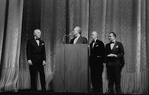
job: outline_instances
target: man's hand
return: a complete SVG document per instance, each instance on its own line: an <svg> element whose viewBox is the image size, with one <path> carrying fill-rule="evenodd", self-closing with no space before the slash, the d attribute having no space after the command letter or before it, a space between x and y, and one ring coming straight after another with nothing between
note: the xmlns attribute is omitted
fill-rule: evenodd
<svg viewBox="0 0 149 95"><path fill-rule="evenodd" d="M45 63L47 62L43 61L43 65L47 64Z"/></svg>
<svg viewBox="0 0 149 95"><path fill-rule="evenodd" d="M115 54L110 54L106 56L110 57L117 57L117 55Z"/></svg>
<svg viewBox="0 0 149 95"><path fill-rule="evenodd" d="M33 65L31 60L28 60L28 64L31 65Z"/></svg>

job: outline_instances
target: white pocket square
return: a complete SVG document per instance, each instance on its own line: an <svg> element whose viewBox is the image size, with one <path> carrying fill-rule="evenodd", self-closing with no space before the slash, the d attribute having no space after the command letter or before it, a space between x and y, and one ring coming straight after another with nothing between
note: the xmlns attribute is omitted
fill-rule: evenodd
<svg viewBox="0 0 149 95"><path fill-rule="evenodd" d="M44 45L44 43L41 44Z"/></svg>
<svg viewBox="0 0 149 95"><path fill-rule="evenodd" d="M118 48L118 46L115 47Z"/></svg>
<svg viewBox="0 0 149 95"><path fill-rule="evenodd" d="M98 45L95 46L98 47Z"/></svg>

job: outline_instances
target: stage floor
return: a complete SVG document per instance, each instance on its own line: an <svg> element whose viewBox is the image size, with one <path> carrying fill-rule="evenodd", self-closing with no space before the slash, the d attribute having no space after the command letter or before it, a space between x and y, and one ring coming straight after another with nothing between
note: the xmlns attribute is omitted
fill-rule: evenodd
<svg viewBox="0 0 149 95"><path fill-rule="evenodd" d="M12 91L4 92L0 92L0 95L12 95L10 94L17 95L106 95L106 94L92 93L85 93L71 92L60 92L48 91L44 92L40 91L34 91L24 90L20 90L17 92L10 92ZM135 95L133 94L125 94L127 95ZM113 94L107 94L110 95L115 95ZM123 94L121 94L121 95L125 95ZM119 95L120 95L120 94L119 94Z"/></svg>

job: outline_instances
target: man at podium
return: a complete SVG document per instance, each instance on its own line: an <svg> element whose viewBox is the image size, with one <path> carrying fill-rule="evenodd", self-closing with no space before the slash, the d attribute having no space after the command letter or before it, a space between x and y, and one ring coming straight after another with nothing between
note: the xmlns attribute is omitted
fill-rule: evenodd
<svg viewBox="0 0 149 95"><path fill-rule="evenodd" d="M77 25L74 29L73 34L74 37L70 40L70 44L87 44L87 38L82 36L81 35L81 28L78 26Z"/></svg>

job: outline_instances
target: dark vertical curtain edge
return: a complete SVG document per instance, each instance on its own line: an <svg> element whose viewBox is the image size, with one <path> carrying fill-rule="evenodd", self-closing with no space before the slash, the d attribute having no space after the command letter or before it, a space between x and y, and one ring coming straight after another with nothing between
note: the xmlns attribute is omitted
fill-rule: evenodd
<svg viewBox="0 0 149 95"><path fill-rule="evenodd" d="M91 12L91 0L89 0L89 15L88 28L88 32L92 31L91 30L90 24L91 18L90 14ZM88 44L90 41L90 34L88 34Z"/></svg>
<svg viewBox="0 0 149 95"><path fill-rule="evenodd" d="M69 25L69 0L66 0L66 35L70 34L69 33L69 28L70 30ZM64 41L67 43L69 43L69 37L65 36L64 37ZM65 34L64 33L64 35L65 35Z"/></svg>
<svg viewBox="0 0 149 95"><path fill-rule="evenodd" d="M148 33L149 29L149 15L148 17L149 13L149 0L146 0L146 52L147 54L146 55L147 59L146 57L147 61L147 65L148 67L147 67L149 71L149 64L148 65L149 61L149 31Z"/></svg>
<svg viewBox="0 0 149 95"><path fill-rule="evenodd" d="M40 30L41 28L41 0L38 0L38 26Z"/></svg>

